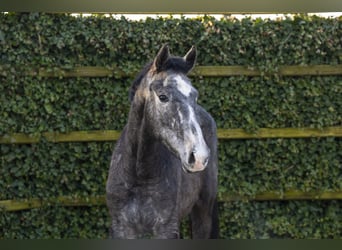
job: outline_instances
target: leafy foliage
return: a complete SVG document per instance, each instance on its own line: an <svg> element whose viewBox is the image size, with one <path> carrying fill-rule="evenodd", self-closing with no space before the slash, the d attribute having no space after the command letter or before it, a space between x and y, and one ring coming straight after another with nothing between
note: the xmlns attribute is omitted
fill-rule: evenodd
<svg viewBox="0 0 342 250"><path fill-rule="evenodd" d="M64 14L0 13L0 135L19 132L33 135L48 131L64 132L86 130L122 129L126 121L129 108L128 92L132 78L121 78L116 74L107 78L41 78L33 76L25 76L17 69L25 67L29 73L34 68L44 67L53 71L57 68L69 69L75 66L115 66L126 72L136 71L152 58L163 43L169 43L173 54L182 55L194 44L199 50L198 65L244 65L261 70L264 74L259 77L247 77L211 78L195 77L191 80L200 93L199 102L212 114L219 128L243 128L250 132L262 127L313 127L342 126L342 80L341 76L321 77L284 77L274 74L280 65L340 64L342 47L342 19L324 19L316 17L297 16L280 21L243 19L239 20L224 19L219 21L209 17L190 19L161 18L135 22L122 18L118 20L102 16L76 17ZM342 190L342 144L340 138L306 139L280 139L219 141L220 170L219 175L219 191L252 196L259 192L270 191L282 192L293 189L304 191ZM28 145L0 145L0 200L38 197L47 198L62 195L86 196L103 194L113 143L43 143ZM286 202L236 202L220 204L221 234L223 238L341 238L341 201L290 201ZM79 208L46 207L22 212L0 212L0 238L105 238L107 234L108 218L106 207Z"/></svg>

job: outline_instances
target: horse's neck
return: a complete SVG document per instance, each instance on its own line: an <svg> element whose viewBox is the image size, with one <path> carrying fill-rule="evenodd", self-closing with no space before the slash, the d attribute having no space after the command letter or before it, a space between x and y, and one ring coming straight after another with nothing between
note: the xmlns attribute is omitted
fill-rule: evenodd
<svg viewBox="0 0 342 250"><path fill-rule="evenodd" d="M151 179L158 178L161 174L159 165L155 163L155 158L159 155L155 152L157 148L158 142L152 137L150 133L151 131L148 127L146 122L143 117L135 114L130 114L130 115L127 127L127 131L126 135L128 139L129 145L127 148L129 165L129 167L136 177L141 178L146 180Z"/></svg>

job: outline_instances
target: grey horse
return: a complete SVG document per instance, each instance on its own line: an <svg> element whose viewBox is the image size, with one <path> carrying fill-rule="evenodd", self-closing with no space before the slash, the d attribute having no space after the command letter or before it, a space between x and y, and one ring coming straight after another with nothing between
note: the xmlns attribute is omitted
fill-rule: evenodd
<svg viewBox="0 0 342 250"><path fill-rule="evenodd" d="M217 238L219 233L217 201L217 177L218 173L216 124L212 117L197 103L198 91L194 88L186 75L194 67L197 55L196 48L192 47L184 57L171 56L168 45L163 45L152 62L148 63L134 81L130 90L130 97L131 105L127 123L124 128L113 152L106 187L106 199L111 219L110 238L119 238L130 239L148 237L167 239L180 238L180 224L183 218L190 215L191 229L192 238L200 239Z"/></svg>

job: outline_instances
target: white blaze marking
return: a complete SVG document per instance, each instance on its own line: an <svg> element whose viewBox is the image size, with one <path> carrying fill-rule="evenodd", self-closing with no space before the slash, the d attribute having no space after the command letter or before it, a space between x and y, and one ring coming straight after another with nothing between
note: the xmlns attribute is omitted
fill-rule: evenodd
<svg viewBox="0 0 342 250"><path fill-rule="evenodd" d="M176 82L176 86L177 88L184 96L189 97L193 89L192 85L185 81L181 76L177 75L177 76L172 75L170 76L169 76L164 80L163 85L166 86L168 85L170 78L171 80L171 82Z"/></svg>
<svg viewBox="0 0 342 250"><path fill-rule="evenodd" d="M181 112L179 106L177 109L180 121L180 124L183 124L183 114Z"/></svg>
<svg viewBox="0 0 342 250"><path fill-rule="evenodd" d="M195 148L196 150L195 154L199 156L204 156L208 155L208 149L203 136L202 131L198 122L196 118L192 107L189 107L190 117L190 122L194 127L196 131L197 137L198 138L194 138L194 141L196 141L196 145L197 144Z"/></svg>
<svg viewBox="0 0 342 250"><path fill-rule="evenodd" d="M192 91L192 86L183 79L182 78L181 76L177 76L174 78L177 84L177 87L178 89L184 96L189 97L189 96Z"/></svg>

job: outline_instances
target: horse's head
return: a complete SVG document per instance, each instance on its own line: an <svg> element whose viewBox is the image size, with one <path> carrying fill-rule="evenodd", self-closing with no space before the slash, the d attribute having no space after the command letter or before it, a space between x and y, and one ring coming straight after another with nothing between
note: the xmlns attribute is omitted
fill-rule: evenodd
<svg viewBox="0 0 342 250"><path fill-rule="evenodd" d="M196 50L193 46L184 57L175 57L170 55L168 46L164 45L160 50L152 63L145 68L145 72L141 74L133 85L131 91L131 98L133 103L136 102L143 103L144 120L151 135L162 141L174 154L180 158L184 171L189 172L195 172L204 170L209 161L210 151L205 141L197 113L198 107L197 102L198 94L197 90L193 87L189 79L186 75L194 66L196 61Z"/></svg>

